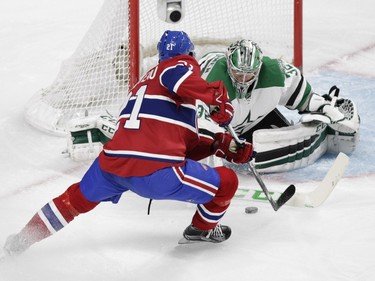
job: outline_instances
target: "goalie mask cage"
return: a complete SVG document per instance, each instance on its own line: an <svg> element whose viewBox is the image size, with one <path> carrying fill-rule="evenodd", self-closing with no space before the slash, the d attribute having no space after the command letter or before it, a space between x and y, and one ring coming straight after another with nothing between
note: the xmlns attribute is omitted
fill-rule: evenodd
<svg viewBox="0 0 375 281"><path fill-rule="evenodd" d="M183 10L183 18L177 23L167 23L158 17L157 7L160 0L105 0L99 13L72 56L63 62L56 79L50 86L35 93L26 106L25 119L34 126L42 130L59 135L66 135L68 121L75 118L109 113L116 116L122 104L126 102L128 90L139 78L141 73L157 63L157 54L156 45L164 30L182 30L188 33L196 48L197 60L208 51L224 51L233 41L243 38L257 42L265 55L282 58L298 67L302 67L302 0L207 0L203 1L193 0L182 0Z"/></svg>

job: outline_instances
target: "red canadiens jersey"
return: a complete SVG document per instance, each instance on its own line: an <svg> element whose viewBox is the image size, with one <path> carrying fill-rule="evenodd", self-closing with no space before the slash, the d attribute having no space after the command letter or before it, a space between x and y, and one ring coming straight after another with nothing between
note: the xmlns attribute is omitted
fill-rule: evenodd
<svg viewBox="0 0 375 281"><path fill-rule="evenodd" d="M112 140L105 144L103 150L99 156L99 164L104 171L124 177L148 175L160 169L170 166L179 166L184 164L186 153L199 143L195 103L196 99L200 99L209 104L211 103L214 96L215 89L212 85L201 78L199 65L193 57L186 55L180 55L162 62L147 72L129 93L130 98L120 114L116 132Z"/></svg>

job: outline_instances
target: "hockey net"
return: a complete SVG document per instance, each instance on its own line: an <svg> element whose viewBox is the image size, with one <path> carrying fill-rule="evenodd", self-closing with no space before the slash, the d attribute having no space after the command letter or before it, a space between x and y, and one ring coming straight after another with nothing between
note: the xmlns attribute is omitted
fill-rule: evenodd
<svg viewBox="0 0 375 281"><path fill-rule="evenodd" d="M101 10L72 56L64 61L56 78L51 85L38 91L26 105L25 118L28 122L39 129L59 135L65 135L67 124L71 119L88 115L96 115L108 112L115 116L126 99L129 87L145 70L157 63L156 45L164 30L183 30L188 33L195 45L198 60L204 53L211 51L225 51L230 43L241 38L251 39L259 43L265 55L282 58L299 66L302 64L301 55L302 48L299 36L294 34L301 31L302 0L207 0L203 1L183 0L184 14L180 23L167 23L157 17L157 0L105 0ZM128 19L139 9L139 25ZM140 52L135 61L131 46L139 46Z"/></svg>

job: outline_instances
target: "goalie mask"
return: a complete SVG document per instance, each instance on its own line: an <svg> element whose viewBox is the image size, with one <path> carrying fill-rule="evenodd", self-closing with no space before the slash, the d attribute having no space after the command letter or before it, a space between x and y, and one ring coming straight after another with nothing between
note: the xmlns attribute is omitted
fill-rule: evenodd
<svg viewBox="0 0 375 281"><path fill-rule="evenodd" d="M186 54L187 55L195 56L194 49L194 45L190 39L187 33L180 31L176 31L166 30L163 34L159 42L158 43L157 48L159 55L159 62L174 57L174 56Z"/></svg>
<svg viewBox="0 0 375 281"><path fill-rule="evenodd" d="M258 77L262 63L263 54L261 50L256 43L250 40L240 40L230 45L227 51L226 57L227 59L227 69L233 85L239 98L249 98L251 94L247 93L250 85L255 82Z"/></svg>

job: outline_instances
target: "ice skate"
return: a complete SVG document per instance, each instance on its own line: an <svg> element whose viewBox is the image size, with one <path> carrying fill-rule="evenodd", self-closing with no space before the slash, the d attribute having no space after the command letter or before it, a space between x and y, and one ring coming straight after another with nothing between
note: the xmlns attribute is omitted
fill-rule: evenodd
<svg viewBox="0 0 375 281"><path fill-rule="evenodd" d="M8 256L15 256L21 254L31 246L31 243L24 237L20 234L11 234L7 239L3 248L3 253L5 257Z"/></svg>
<svg viewBox="0 0 375 281"><path fill-rule="evenodd" d="M180 238L179 244L186 244L196 242L206 242L219 243L229 239L230 235L231 235L231 231L230 227L223 225L218 224L216 227L210 230L201 230L191 225L188 226L184 231L183 236L184 236L181 240Z"/></svg>

